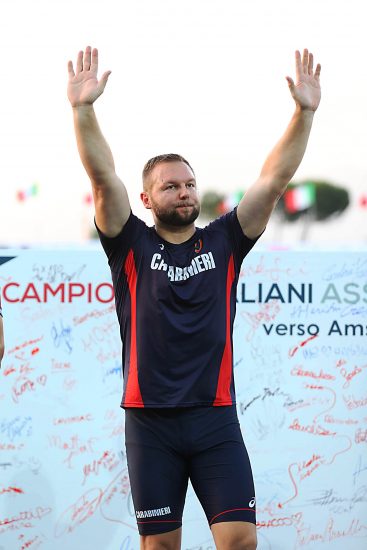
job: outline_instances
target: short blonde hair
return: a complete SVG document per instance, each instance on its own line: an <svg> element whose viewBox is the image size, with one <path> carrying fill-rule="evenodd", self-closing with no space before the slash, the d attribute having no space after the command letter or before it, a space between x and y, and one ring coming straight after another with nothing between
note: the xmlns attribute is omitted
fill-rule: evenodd
<svg viewBox="0 0 367 550"><path fill-rule="evenodd" d="M148 177L154 168L156 166L161 163L168 162L182 162L186 164L191 170L194 175L194 170L188 161L182 156L174 153L164 154L156 156L148 160L143 169L142 175L143 183L144 190L147 190L147 183Z"/></svg>

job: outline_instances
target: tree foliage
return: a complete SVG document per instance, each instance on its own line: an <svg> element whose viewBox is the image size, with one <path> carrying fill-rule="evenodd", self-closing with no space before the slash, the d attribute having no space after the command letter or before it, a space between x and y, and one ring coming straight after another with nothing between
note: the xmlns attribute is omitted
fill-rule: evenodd
<svg viewBox="0 0 367 550"><path fill-rule="evenodd" d="M290 183L287 190L291 190L306 183L312 183L315 188L315 202L309 208L295 212L291 212L287 211L283 195L279 201L277 207L277 211L284 220L291 222L295 221L306 215L310 218L318 221L322 221L334 216L340 215L349 205L349 193L345 188L323 181L316 180L311 182Z"/></svg>
<svg viewBox="0 0 367 550"><path fill-rule="evenodd" d="M203 195L201 199L201 215L207 219L212 220L218 217L221 213L221 206L223 203L225 196L224 194L219 193L215 191L206 191Z"/></svg>

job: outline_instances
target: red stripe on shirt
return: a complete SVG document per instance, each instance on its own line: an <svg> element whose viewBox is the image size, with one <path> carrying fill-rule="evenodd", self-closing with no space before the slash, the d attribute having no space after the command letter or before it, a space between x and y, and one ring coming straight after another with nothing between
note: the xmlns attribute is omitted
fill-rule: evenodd
<svg viewBox="0 0 367 550"><path fill-rule="evenodd" d="M127 256L124 267L127 278L128 285L130 293L131 313L130 355L130 363L126 385L124 404L136 407L144 407L138 380L138 369L136 331L136 298L137 274L133 250L130 250Z"/></svg>
<svg viewBox="0 0 367 550"><path fill-rule="evenodd" d="M226 342L221 362L215 399L213 403L214 406L231 405L232 401L230 391L232 376L232 352L231 329L231 293L232 287L235 277L233 254L232 254L229 260L227 273L226 292Z"/></svg>

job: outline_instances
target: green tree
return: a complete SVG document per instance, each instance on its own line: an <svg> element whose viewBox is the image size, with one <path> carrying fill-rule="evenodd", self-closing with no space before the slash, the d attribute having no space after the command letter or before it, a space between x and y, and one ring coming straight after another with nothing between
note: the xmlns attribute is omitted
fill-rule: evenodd
<svg viewBox="0 0 367 550"><path fill-rule="evenodd" d="M203 217L207 219L212 220L218 217L221 213L221 206L223 203L225 195L218 193L215 191L206 191L203 195L201 199L201 213Z"/></svg>
<svg viewBox="0 0 367 550"><path fill-rule="evenodd" d="M295 221L305 216L309 220L315 220L319 221L326 220L331 217L340 215L349 205L349 195L348 190L325 181L314 180L312 181L306 181L298 183L291 183L288 187L286 192L279 201L277 207L277 211L283 219L289 222ZM290 209L287 205L287 193L291 193L299 190L305 186L312 186L314 190L314 195L313 200L307 207L296 210Z"/></svg>

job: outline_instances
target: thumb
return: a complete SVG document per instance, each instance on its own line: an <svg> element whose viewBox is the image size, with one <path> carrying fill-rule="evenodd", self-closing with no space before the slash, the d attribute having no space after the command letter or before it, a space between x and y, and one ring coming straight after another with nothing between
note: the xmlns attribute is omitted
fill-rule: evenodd
<svg viewBox="0 0 367 550"><path fill-rule="evenodd" d="M111 73L111 71L106 71L102 76L99 82L99 86L101 93L103 92L106 85L109 77Z"/></svg>
<svg viewBox="0 0 367 550"><path fill-rule="evenodd" d="M295 85L293 79L291 77L287 76L286 79L287 80L290 91L293 92Z"/></svg>

